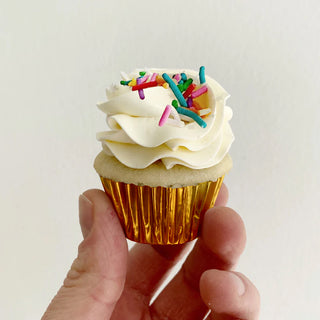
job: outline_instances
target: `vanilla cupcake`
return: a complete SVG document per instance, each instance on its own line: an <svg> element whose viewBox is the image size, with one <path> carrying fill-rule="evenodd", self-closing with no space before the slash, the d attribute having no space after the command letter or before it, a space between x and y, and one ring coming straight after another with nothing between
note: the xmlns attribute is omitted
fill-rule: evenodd
<svg viewBox="0 0 320 320"><path fill-rule="evenodd" d="M205 212L214 205L225 174L232 168L232 162L228 152L234 139L229 123L232 116L232 110L224 104L229 95L216 81L205 75L203 66L199 72L188 70L161 70L157 69L137 70L128 76L124 74L120 84L111 86L107 91L108 101L97 105L107 116L108 131L98 133L97 138L102 144L103 151L96 157L94 166L100 177L106 193L110 196L128 239L138 242L152 244L181 244L196 238Z"/></svg>

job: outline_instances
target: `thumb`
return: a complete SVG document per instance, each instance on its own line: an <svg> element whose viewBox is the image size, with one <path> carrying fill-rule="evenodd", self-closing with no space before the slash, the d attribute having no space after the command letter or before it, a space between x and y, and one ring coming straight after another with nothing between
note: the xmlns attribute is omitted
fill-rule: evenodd
<svg viewBox="0 0 320 320"><path fill-rule="evenodd" d="M83 234L85 238L78 248L78 256L74 261L62 287L52 301L41 320L51 320L74 319L81 320L87 319L104 320L110 318L116 303L120 297L124 286L126 274L128 249L126 240L119 221L109 199L102 190L89 190L79 197L80 221Z"/></svg>

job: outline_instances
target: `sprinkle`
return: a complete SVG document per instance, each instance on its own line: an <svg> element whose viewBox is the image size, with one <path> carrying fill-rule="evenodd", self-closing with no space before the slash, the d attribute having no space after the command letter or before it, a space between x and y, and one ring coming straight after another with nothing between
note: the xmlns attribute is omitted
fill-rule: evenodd
<svg viewBox="0 0 320 320"><path fill-rule="evenodd" d="M190 110L197 114L198 115L200 115L200 111L196 109L196 108L192 106L192 107L189 108L189 110Z"/></svg>
<svg viewBox="0 0 320 320"><path fill-rule="evenodd" d="M199 110L199 115L202 116L209 115L207 114L211 113L211 109L209 108L205 108L207 109L203 109Z"/></svg>
<svg viewBox="0 0 320 320"><path fill-rule="evenodd" d="M182 78L178 83L179 85L184 84L184 80Z"/></svg>
<svg viewBox="0 0 320 320"><path fill-rule="evenodd" d="M136 85L132 87L132 91L134 91L147 88L154 87L158 85L157 81L151 81L153 82L149 81L151 82L145 82L138 85Z"/></svg>
<svg viewBox="0 0 320 320"><path fill-rule="evenodd" d="M182 84L178 84L177 86L180 91L180 92L184 91L184 85Z"/></svg>
<svg viewBox="0 0 320 320"><path fill-rule="evenodd" d="M187 105L189 108L193 106L193 100L190 96L187 100Z"/></svg>
<svg viewBox="0 0 320 320"><path fill-rule="evenodd" d="M175 120L180 121L180 117L178 112L177 112L175 107L171 106L171 110L170 115L171 115L173 116Z"/></svg>
<svg viewBox="0 0 320 320"><path fill-rule="evenodd" d="M192 84L189 85L189 86L183 94L183 95L185 99L191 94L194 89L195 89L196 85L192 83Z"/></svg>
<svg viewBox="0 0 320 320"><path fill-rule="evenodd" d="M131 79L130 78L125 72L120 72L120 74L123 80L127 81Z"/></svg>
<svg viewBox="0 0 320 320"><path fill-rule="evenodd" d="M193 100L193 107L197 109L198 110L202 110L203 109L197 101Z"/></svg>
<svg viewBox="0 0 320 320"><path fill-rule="evenodd" d="M177 112L181 114L185 115L191 118L195 121L203 128L205 128L207 125L205 121L202 118L192 111L191 110L179 107L175 109L177 110Z"/></svg>
<svg viewBox="0 0 320 320"><path fill-rule="evenodd" d="M186 101L182 94L176 85L173 81L168 75L169 74L164 73L162 76L164 80L168 83L171 89L178 100L180 104L181 105L186 107L187 105Z"/></svg>
<svg viewBox="0 0 320 320"><path fill-rule="evenodd" d="M184 86L184 90L186 90L189 86L190 85L192 84L193 80L194 79L190 78L189 79L185 81Z"/></svg>
<svg viewBox="0 0 320 320"><path fill-rule="evenodd" d="M131 86L135 86L137 83L136 79L132 79L129 83L128 85Z"/></svg>
<svg viewBox="0 0 320 320"><path fill-rule="evenodd" d="M156 80L159 85L164 85L162 84L167 83L165 81L161 76L157 75L156 78Z"/></svg>
<svg viewBox="0 0 320 320"><path fill-rule="evenodd" d="M174 79L179 83L179 82L181 79L181 78L180 74L175 74L173 78Z"/></svg>
<svg viewBox="0 0 320 320"><path fill-rule="evenodd" d="M122 80L120 82L121 85L127 85L132 81L130 80L126 81Z"/></svg>
<svg viewBox="0 0 320 320"><path fill-rule="evenodd" d="M199 76L200 84L204 84L206 82L205 75L205 67L203 66L201 66L199 70Z"/></svg>
<svg viewBox="0 0 320 320"><path fill-rule="evenodd" d="M172 102L172 106L175 108L176 108L180 105L178 105L178 101L177 100L173 100Z"/></svg>
<svg viewBox="0 0 320 320"><path fill-rule="evenodd" d="M153 73L150 79L150 83L151 82L155 81L158 74L159 73Z"/></svg>
<svg viewBox="0 0 320 320"><path fill-rule="evenodd" d="M186 122L190 122L195 121L193 119L187 116L180 114L181 121L182 120Z"/></svg>
<svg viewBox="0 0 320 320"><path fill-rule="evenodd" d="M146 75L140 78L141 80L141 84L147 81L149 77L149 75Z"/></svg>
<svg viewBox="0 0 320 320"><path fill-rule="evenodd" d="M140 99L144 100L143 99L145 98L144 91L141 89L139 89L138 92ZM136 82L137 80L137 85L141 84L141 78L137 78L137 79Z"/></svg>
<svg viewBox="0 0 320 320"><path fill-rule="evenodd" d="M144 71L143 71L139 72L140 77L141 76L143 76L147 73Z"/></svg>
<svg viewBox="0 0 320 320"><path fill-rule="evenodd" d="M166 89L170 88L169 87L169 84L165 82L165 83L162 84L162 86Z"/></svg>
<svg viewBox="0 0 320 320"><path fill-rule="evenodd" d="M185 125L183 121L169 118L167 120L167 124L179 127L184 127Z"/></svg>
<svg viewBox="0 0 320 320"><path fill-rule="evenodd" d="M166 122L170 114L171 110L171 106L169 105L167 105L161 117L159 122L159 126L163 126Z"/></svg>
<svg viewBox="0 0 320 320"><path fill-rule="evenodd" d="M204 85L204 86L195 91L191 93L191 97L194 98L195 98L203 94L208 91L208 89L206 85Z"/></svg>
<svg viewBox="0 0 320 320"><path fill-rule="evenodd" d="M183 81L187 81L187 77L185 73L181 73L181 77Z"/></svg>

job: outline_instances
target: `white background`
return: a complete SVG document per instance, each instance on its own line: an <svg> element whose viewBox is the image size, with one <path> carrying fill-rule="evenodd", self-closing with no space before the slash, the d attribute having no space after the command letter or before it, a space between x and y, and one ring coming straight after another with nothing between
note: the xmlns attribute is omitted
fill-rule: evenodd
<svg viewBox="0 0 320 320"><path fill-rule="evenodd" d="M260 289L262 300L261 319L320 319L320 287L319 185L320 63L320 1L248 1L158 1L58 0L54 1L32 0L0 0L0 141L1 151L0 184L1 217L0 230L0 319L38 319L60 286L76 254L81 237L78 221L77 196L87 188L100 187L99 179L92 167L93 159L100 149L94 133L105 129L105 117L94 104L105 100L105 86L119 80L119 71L130 71L137 67L176 67L197 69L202 65L232 95L227 104L233 108L234 116L231 123L236 139L231 151L235 166L226 179L230 192L230 206L237 210L245 221L248 237L247 247L238 266Z"/></svg>

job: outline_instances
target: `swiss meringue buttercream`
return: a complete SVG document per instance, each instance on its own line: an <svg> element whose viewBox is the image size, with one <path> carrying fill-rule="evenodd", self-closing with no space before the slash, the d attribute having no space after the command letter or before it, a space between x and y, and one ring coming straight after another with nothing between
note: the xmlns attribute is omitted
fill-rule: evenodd
<svg viewBox="0 0 320 320"><path fill-rule="evenodd" d="M217 82L206 75L206 84L208 88L208 108L212 109L211 115L204 119L207 124L206 128L202 128L195 121L188 122L182 127L177 127L167 123L162 126L157 125L166 105L170 105L175 97L172 91L161 86L145 89L145 99L141 101L137 91L133 91L127 86L115 85L107 90L108 101L97 105L107 116L107 123L111 130L98 133L97 138L102 144L103 150L106 155L114 157L127 167L135 169L143 169L156 162L160 159L166 168L170 169L176 165L181 165L193 169L203 169L217 165L226 157L234 138L229 122L232 116L232 109L224 105L229 95ZM191 70L172 70L148 69L150 73L156 72L161 75L165 71L169 76L184 72L188 78L192 78L195 82L199 84L198 73ZM130 78L138 77L140 69L129 75Z"/></svg>

